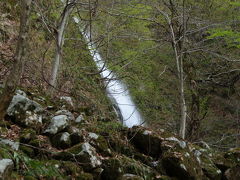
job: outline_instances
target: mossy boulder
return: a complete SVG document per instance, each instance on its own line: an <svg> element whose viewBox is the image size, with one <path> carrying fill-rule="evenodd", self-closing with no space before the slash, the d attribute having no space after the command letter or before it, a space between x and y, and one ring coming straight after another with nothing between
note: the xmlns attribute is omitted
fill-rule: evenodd
<svg viewBox="0 0 240 180"><path fill-rule="evenodd" d="M217 153L212 150L212 149L204 147L205 148L195 145L189 144L189 147L191 151L192 152L199 163L205 175L210 179L216 180L220 180L222 176L222 172L221 169L218 168L214 162L214 156L212 155L217 154Z"/></svg>
<svg viewBox="0 0 240 180"><path fill-rule="evenodd" d="M149 180L153 179L156 175L157 174L154 170L147 166L133 159L131 159L125 156L119 156L117 157L111 158L104 161L103 164L103 169L104 169L101 175L101 178L107 180L115 180L119 178L121 179L122 178L124 174L131 174L142 177L147 180Z"/></svg>
<svg viewBox="0 0 240 180"><path fill-rule="evenodd" d="M94 180L94 178L92 174L83 172L75 178L77 179L75 180Z"/></svg>
<svg viewBox="0 0 240 180"><path fill-rule="evenodd" d="M73 177L77 177L79 175L83 172L83 170L76 162L66 161L62 161L60 167L59 165L59 169L61 169L61 172L67 176Z"/></svg>
<svg viewBox="0 0 240 180"><path fill-rule="evenodd" d="M111 151L110 149L107 141L103 136L95 134L96 133L89 133L89 142L97 151L98 152L105 156L111 156Z"/></svg>
<svg viewBox="0 0 240 180"><path fill-rule="evenodd" d="M63 160L71 160L75 162L79 162L80 164L84 164L83 168L86 170L88 170L99 167L102 163L100 158L96 151L96 149L88 143L87 142L85 143L78 144L62 152L57 153L54 155L52 156L56 159Z"/></svg>
<svg viewBox="0 0 240 180"><path fill-rule="evenodd" d="M54 136L51 138L51 142L53 146L59 149L65 149L70 147L71 145L71 141L70 134L67 132L61 132L63 133L59 133Z"/></svg>
<svg viewBox="0 0 240 180"><path fill-rule="evenodd" d="M71 134L70 133L70 138L72 145L76 145L76 144L84 142L84 137L82 133L80 132L75 132Z"/></svg>
<svg viewBox="0 0 240 180"><path fill-rule="evenodd" d="M163 139L156 133L152 131L145 128L139 127L134 127L128 131L128 138L129 140L135 147L137 149L141 152L147 155L151 156L155 158L159 158L160 157L162 153L161 148L161 143Z"/></svg>
<svg viewBox="0 0 240 180"><path fill-rule="evenodd" d="M7 110L7 115L16 123L26 127L29 127L37 129L42 125L42 115L43 109L41 105L34 101L26 97L26 95L16 94L13 98Z"/></svg>
<svg viewBox="0 0 240 180"><path fill-rule="evenodd" d="M189 147L186 142L183 141L177 138L169 137L165 138L162 144L163 145L165 150L163 151L161 159L163 167L165 170L168 176L172 177L176 177L177 179L184 180L198 179L201 180L205 178L206 178L203 172L199 162L194 155L190 150ZM166 147L168 147L167 151Z"/></svg>

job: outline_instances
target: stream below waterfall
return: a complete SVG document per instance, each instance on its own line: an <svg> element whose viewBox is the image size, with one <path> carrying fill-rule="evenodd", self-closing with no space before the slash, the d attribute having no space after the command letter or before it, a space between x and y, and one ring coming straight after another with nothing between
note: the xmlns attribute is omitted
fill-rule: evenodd
<svg viewBox="0 0 240 180"><path fill-rule="evenodd" d="M123 123L126 127L131 127L135 125L143 125L144 123L143 119L134 102L133 101L129 92L126 85L121 81L117 78L117 77L112 71L107 68L106 64L99 53L95 45L91 40L89 32L85 32L81 30L81 32L85 39L88 45L88 48L94 61L95 61L97 67L100 72L102 78L105 79L106 87L107 94L114 106L114 108L119 118ZM74 16L74 20L77 24L79 23L79 19L75 17Z"/></svg>

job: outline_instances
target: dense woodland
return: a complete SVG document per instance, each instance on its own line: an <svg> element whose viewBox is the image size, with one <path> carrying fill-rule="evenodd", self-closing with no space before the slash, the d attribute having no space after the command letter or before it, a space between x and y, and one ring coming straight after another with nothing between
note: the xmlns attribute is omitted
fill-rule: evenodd
<svg viewBox="0 0 240 180"><path fill-rule="evenodd" d="M107 129L115 130L118 117L111 102L106 93L106 79L102 78L90 52L86 40L83 36L84 31L89 33L91 41L109 69L116 74L118 79L125 83L148 128L154 131L167 131L194 144L199 144L203 143L215 150L222 151L240 147L240 20L240 0L95 0L5 0L0 2L0 121L5 122L9 121L8 108L16 91L20 89L33 96L45 97L45 105L55 105L60 96L68 96L73 98L75 107L71 109L73 113L81 112L89 124L101 121L110 123L109 128L100 123L101 132Z"/></svg>

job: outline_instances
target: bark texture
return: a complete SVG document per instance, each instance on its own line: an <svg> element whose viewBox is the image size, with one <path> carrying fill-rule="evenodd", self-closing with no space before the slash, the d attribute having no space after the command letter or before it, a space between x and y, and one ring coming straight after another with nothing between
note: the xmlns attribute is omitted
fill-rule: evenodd
<svg viewBox="0 0 240 180"><path fill-rule="evenodd" d="M20 29L16 50L15 55L14 57L15 61L9 75L6 80L2 94L0 96L0 119L1 121L4 117L6 113L6 111L10 103L15 92L16 88L19 84L20 79L23 72L25 59L26 50L26 46L28 34L29 24L29 17L31 10L31 6L32 0L21 0L21 6L22 10L21 11L20 25Z"/></svg>
<svg viewBox="0 0 240 180"><path fill-rule="evenodd" d="M61 16L59 24L57 29L56 40L56 46L55 57L53 62L51 74L50 81L50 85L51 85L50 89L50 93L52 94L54 90L55 87L56 89L57 81L58 71L59 71L61 59L62 59L62 50L64 43L64 34L68 19L74 6L76 0L70 0L68 1L67 1L63 12Z"/></svg>

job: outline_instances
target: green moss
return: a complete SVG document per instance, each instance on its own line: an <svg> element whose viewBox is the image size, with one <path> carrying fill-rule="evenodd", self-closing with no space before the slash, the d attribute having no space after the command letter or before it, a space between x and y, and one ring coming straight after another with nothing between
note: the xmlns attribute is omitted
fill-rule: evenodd
<svg viewBox="0 0 240 180"><path fill-rule="evenodd" d="M85 172L82 173L76 177L76 180L93 180L94 179L92 175L88 173L83 173Z"/></svg>
<svg viewBox="0 0 240 180"><path fill-rule="evenodd" d="M98 121L96 125L96 127L95 132L99 134L116 134L116 132L123 131L121 130L128 129L122 125L119 121L110 121L108 122Z"/></svg>
<svg viewBox="0 0 240 180"><path fill-rule="evenodd" d="M176 144L179 144L176 142L170 142L174 144L172 144L170 149L168 151L164 151L162 155L162 164L168 175L183 180L197 179L201 180L205 177L203 173L202 169L199 163L193 154L189 150L186 146L186 148L182 148Z"/></svg>
<svg viewBox="0 0 240 180"><path fill-rule="evenodd" d="M36 131L32 129L25 129L21 132L20 137L20 142L23 143L27 143L35 138L36 138Z"/></svg>
<svg viewBox="0 0 240 180"><path fill-rule="evenodd" d="M82 144L78 144L68 149L67 152L74 154L77 154L82 151Z"/></svg>
<svg viewBox="0 0 240 180"><path fill-rule="evenodd" d="M201 158L201 166L203 170L205 175L211 179L213 179L220 180L222 175L221 170L217 168L215 164L214 164L212 160L209 156L208 154L208 156L204 155L202 155Z"/></svg>
<svg viewBox="0 0 240 180"><path fill-rule="evenodd" d="M119 156L118 158L111 158L107 160L103 163L103 168L104 170L102 174L102 178L108 180L114 180L121 177L124 174L134 174L139 176L142 177L147 180L151 180L156 175L153 169L133 159L128 158L123 156Z"/></svg>
<svg viewBox="0 0 240 180"><path fill-rule="evenodd" d="M25 175L24 180L36 180L38 179L31 176L26 176Z"/></svg>
<svg viewBox="0 0 240 180"><path fill-rule="evenodd" d="M61 161L61 165L60 168L63 173L68 176L75 177L76 177L80 174L81 174L83 170L82 170L81 166L80 166L75 162L67 161L63 161L62 163Z"/></svg>
<svg viewBox="0 0 240 180"><path fill-rule="evenodd" d="M91 143L97 150L98 152L104 155L108 155L106 156L110 155L110 151L107 140L102 136L97 137L99 138L93 140L94 142L95 143Z"/></svg>

